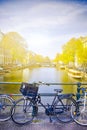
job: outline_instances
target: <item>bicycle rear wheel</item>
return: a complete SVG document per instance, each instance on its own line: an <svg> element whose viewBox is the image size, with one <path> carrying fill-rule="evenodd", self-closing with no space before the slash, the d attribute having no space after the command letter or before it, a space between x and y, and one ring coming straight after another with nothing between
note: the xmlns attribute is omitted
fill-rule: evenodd
<svg viewBox="0 0 87 130"><path fill-rule="evenodd" d="M11 109L13 105L13 101L11 97L5 95L1 95L0 98L0 121L6 121L10 119L11 117Z"/></svg>
<svg viewBox="0 0 87 130"><path fill-rule="evenodd" d="M83 99L78 102L78 107L76 110L74 104L72 104L71 113L72 117L76 123L83 126L87 126L87 103L86 101L84 105L84 99Z"/></svg>
<svg viewBox="0 0 87 130"><path fill-rule="evenodd" d="M71 115L71 110L72 102L75 106L76 108L76 103L74 99L72 98L62 98L60 102L59 100L55 106L55 107L54 111L57 118L60 122L65 123L73 121L73 119Z"/></svg>
<svg viewBox="0 0 87 130"><path fill-rule="evenodd" d="M31 123L34 117L33 114L33 106L31 105L33 105L31 101L29 99L25 99L23 98L19 100L18 100L13 107L11 113L12 113L11 116L12 114L12 119L16 124L23 125L27 123Z"/></svg>

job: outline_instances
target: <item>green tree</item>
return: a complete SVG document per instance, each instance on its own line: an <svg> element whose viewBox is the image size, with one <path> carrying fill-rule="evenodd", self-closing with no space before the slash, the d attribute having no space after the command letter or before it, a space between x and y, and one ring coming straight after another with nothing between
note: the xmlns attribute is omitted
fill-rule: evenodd
<svg viewBox="0 0 87 130"><path fill-rule="evenodd" d="M12 62L14 63L16 61L20 61L18 62L23 63L27 53L26 45L25 41L18 33L14 32L10 32L10 33L5 34L1 42L1 46L3 47L4 51L9 50L10 53L12 57Z"/></svg>
<svg viewBox="0 0 87 130"><path fill-rule="evenodd" d="M78 57L80 53L82 49L82 47L83 45L81 40L79 39L72 38L72 39L67 42L63 47L63 51L61 57L61 58L64 63L75 62L75 59L77 55Z"/></svg>

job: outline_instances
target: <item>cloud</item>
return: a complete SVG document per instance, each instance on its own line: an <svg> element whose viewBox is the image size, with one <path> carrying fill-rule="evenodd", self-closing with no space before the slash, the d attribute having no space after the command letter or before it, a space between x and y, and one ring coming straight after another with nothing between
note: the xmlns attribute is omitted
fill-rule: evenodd
<svg viewBox="0 0 87 130"><path fill-rule="evenodd" d="M74 22L75 25L76 20L81 19L80 16L83 12L83 15L86 10L87 12L87 10L86 6L82 7L81 5L75 4L56 2L55 2L51 1L53 2L48 2L38 3L28 7L29 6L23 6L23 4L22 2L20 7L20 5L17 5L17 7L11 3L7 6L5 4L5 6L1 11L0 15L4 18L3 24L6 24L6 21L9 21L13 26L13 27L17 28L17 23L19 26L18 25L19 30L25 28L29 27L36 28L41 28L39 27L46 28L50 28L62 26L62 25L65 26L65 25L68 26L68 24L70 25ZM84 18L83 21L85 18L84 16ZM17 4L16 2L15 4ZM8 20L7 18L8 16ZM82 20L81 22L83 22Z"/></svg>
<svg viewBox="0 0 87 130"><path fill-rule="evenodd" d="M46 53L51 54L56 53L56 52L61 50L62 45L66 42L72 37L76 37L82 35L86 35L87 33L87 9L87 4L83 4L80 2L79 2L76 0L76 2L67 2L67 0L65 0L65 2L62 0L57 0L59 1L53 0L15 0L15 2L10 1L8 2L5 1L3 4L0 4L0 25L1 25L0 29L5 32L12 31L16 31L20 33L27 41L33 50L37 49L37 53L39 51L37 46L41 47L41 53L48 49L48 51L46 51ZM56 46L57 47L53 47L54 43ZM38 41L36 45L35 43L35 41ZM34 47L35 44L36 46ZM49 47L46 46L51 46Z"/></svg>

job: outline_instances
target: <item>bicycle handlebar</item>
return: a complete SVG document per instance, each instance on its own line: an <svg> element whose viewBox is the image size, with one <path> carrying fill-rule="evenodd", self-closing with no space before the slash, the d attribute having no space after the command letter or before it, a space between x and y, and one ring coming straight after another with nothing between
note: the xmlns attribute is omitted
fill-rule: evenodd
<svg viewBox="0 0 87 130"><path fill-rule="evenodd" d="M40 86L38 85L48 85L46 86L53 85L73 85L70 83L48 83L40 81L38 82L33 82L32 84ZM86 91L87 89L87 87L81 87L83 88L79 88L77 89L82 90L82 92ZM75 83L75 85L77 85L81 86L83 84L79 83Z"/></svg>
<svg viewBox="0 0 87 130"><path fill-rule="evenodd" d="M87 89L87 87L84 88L85 87L80 88L80 91L81 89L83 94Z"/></svg>
<svg viewBox="0 0 87 130"><path fill-rule="evenodd" d="M39 82L36 83L35 81L33 84L40 85L48 85L49 86L51 84L43 82L39 81Z"/></svg>

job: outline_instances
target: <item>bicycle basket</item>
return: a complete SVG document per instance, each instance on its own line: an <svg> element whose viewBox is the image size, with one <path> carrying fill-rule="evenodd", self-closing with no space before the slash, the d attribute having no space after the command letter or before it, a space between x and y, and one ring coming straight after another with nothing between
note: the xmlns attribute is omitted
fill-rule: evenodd
<svg viewBox="0 0 87 130"><path fill-rule="evenodd" d="M36 96L38 91L38 86L37 88L34 84L30 84L28 83L22 82L20 89L20 91L24 96L28 96L35 97Z"/></svg>

